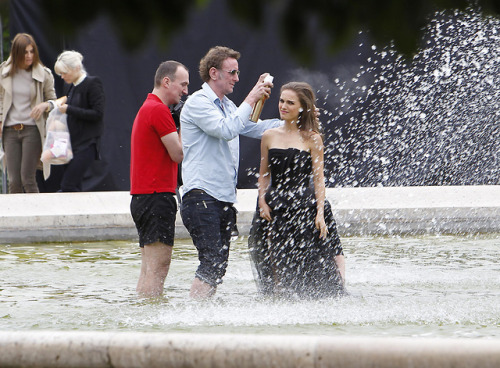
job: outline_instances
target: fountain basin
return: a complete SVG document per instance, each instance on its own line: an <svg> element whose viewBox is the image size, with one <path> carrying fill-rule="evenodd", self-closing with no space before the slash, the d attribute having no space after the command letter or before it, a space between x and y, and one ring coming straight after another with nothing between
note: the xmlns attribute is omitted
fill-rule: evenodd
<svg viewBox="0 0 500 368"><path fill-rule="evenodd" d="M439 186L434 187L380 187L358 188L327 188L327 198L331 201L341 236L369 235L440 234L450 234L500 232L500 186ZM83 241L119 239L135 239L137 235L129 210L130 196L128 192L87 192L75 193L16 194L0 196L0 238L2 243L48 242L55 241ZM239 230L242 235L248 235L253 213L256 205L257 189L238 190L238 201L236 205L239 212L238 218ZM176 237L185 239L189 237L178 214L176 224Z"/></svg>
<svg viewBox="0 0 500 368"><path fill-rule="evenodd" d="M466 367L499 366L498 299L500 287L496 258L499 220L499 187L466 187L360 188L328 189L328 196L333 205L347 255L349 298L315 303L287 303L257 300L243 238L234 245L227 276L218 293L220 300L201 306L188 300L189 284L195 269L196 257L191 243L179 239L166 287L166 299L155 302L139 302L133 293L140 263L135 230L128 211L129 197L128 192L29 194L0 196L0 229L4 243L25 243L2 248L0 325L0 366L58 367L201 366L297 366ZM256 191L239 191L240 230L245 236L255 205ZM77 240L100 240L108 238L134 239L129 242L105 242L101 245L70 243ZM178 237L182 237L183 225L178 221ZM59 243L42 245L50 239ZM446 233L467 235L440 236Z"/></svg>
<svg viewBox="0 0 500 368"><path fill-rule="evenodd" d="M198 368L209 367L345 367L424 367L431 368L456 367L496 367L500 365L500 341L460 340L449 340L437 339L417 340L397 338L356 338L309 336L259 336L218 334L214 335L200 334L120 333L108 332L44 332L0 332L0 366L18 367L124 367L194 367Z"/></svg>

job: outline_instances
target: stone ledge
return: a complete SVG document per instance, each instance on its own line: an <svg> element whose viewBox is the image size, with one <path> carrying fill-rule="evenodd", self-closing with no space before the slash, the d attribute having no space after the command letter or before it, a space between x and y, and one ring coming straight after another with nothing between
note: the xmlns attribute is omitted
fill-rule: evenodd
<svg viewBox="0 0 500 368"><path fill-rule="evenodd" d="M446 187L395 187L373 188L327 188L327 197L331 203L341 236L374 235L458 234L469 233L500 232L500 186L450 186ZM84 193L61 193L0 195L0 238L2 243L12 243L66 241L133 240L137 239L136 230L130 215L130 196L128 192L86 192ZM256 204L257 190L238 190L238 225L241 235L248 235ZM189 236L178 214L176 222L176 238L185 238Z"/></svg>
<svg viewBox="0 0 500 368"><path fill-rule="evenodd" d="M382 367L452 367L456 368L477 367L500 367L500 339L427 339L327 336L281 335L205 334L175 334L120 332L0 331L0 366L17 367L124 367L197 367L236 367L240 368L265 367L341 367L345 368Z"/></svg>

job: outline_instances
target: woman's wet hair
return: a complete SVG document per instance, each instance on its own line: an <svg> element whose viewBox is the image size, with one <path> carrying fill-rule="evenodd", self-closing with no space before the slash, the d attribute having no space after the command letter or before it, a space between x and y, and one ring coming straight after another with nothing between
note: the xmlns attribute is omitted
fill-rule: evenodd
<svg viewBox="0 0 500 368"><path fill-rule="evenodd" d="M294 91L297 95L299 99L300 104L303 110L299 115L299 120L297 124L301 131L310 131L315 132L321 134L321 128L318 120L316 116L316 108L315 103L316 99L315 94L312 88L308 83L302 82L289 82L281 87L281 93L285 90L289 90Z"/></svg>

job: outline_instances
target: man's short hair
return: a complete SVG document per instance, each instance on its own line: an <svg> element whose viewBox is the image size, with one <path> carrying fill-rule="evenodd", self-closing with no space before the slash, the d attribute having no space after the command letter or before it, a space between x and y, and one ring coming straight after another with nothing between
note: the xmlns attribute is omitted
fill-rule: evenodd
<svg viewBox="0 0 500 368"><path fill-rule="evenodd" d="M179 62L171 60L165 61L160 64L155 74L154 82L154 86L157 87L161 86L163 78L167 77L174 81L176 76L175 77L176 72L179 67L183 67L188 70L186 66Z"/></svg>
<svg viewBox="0 0 500 368"><path fill-rule="evenodd" d="M233 58L237 60L240 58L240 53L230 48L222 46L215 46L209 50L205 56L201 59L199 67L199 73L201 78L204 82L208 82L210 79L210 69L213 67L217 69L222 69L222 63L228 58Z"/></svg>

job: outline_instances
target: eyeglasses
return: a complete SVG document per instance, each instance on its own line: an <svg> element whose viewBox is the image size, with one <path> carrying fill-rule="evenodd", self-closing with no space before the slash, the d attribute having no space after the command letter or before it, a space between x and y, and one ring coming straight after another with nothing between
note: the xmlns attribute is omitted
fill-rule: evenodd
<svg viewBox="0 0 500 368"><path fill-rule="evenodd" d="M239 76L240 74L240 70L233 69L233 70L228 71L226 70L222 70L224 71L232 75L232 76L237 75Z"/></svg>

